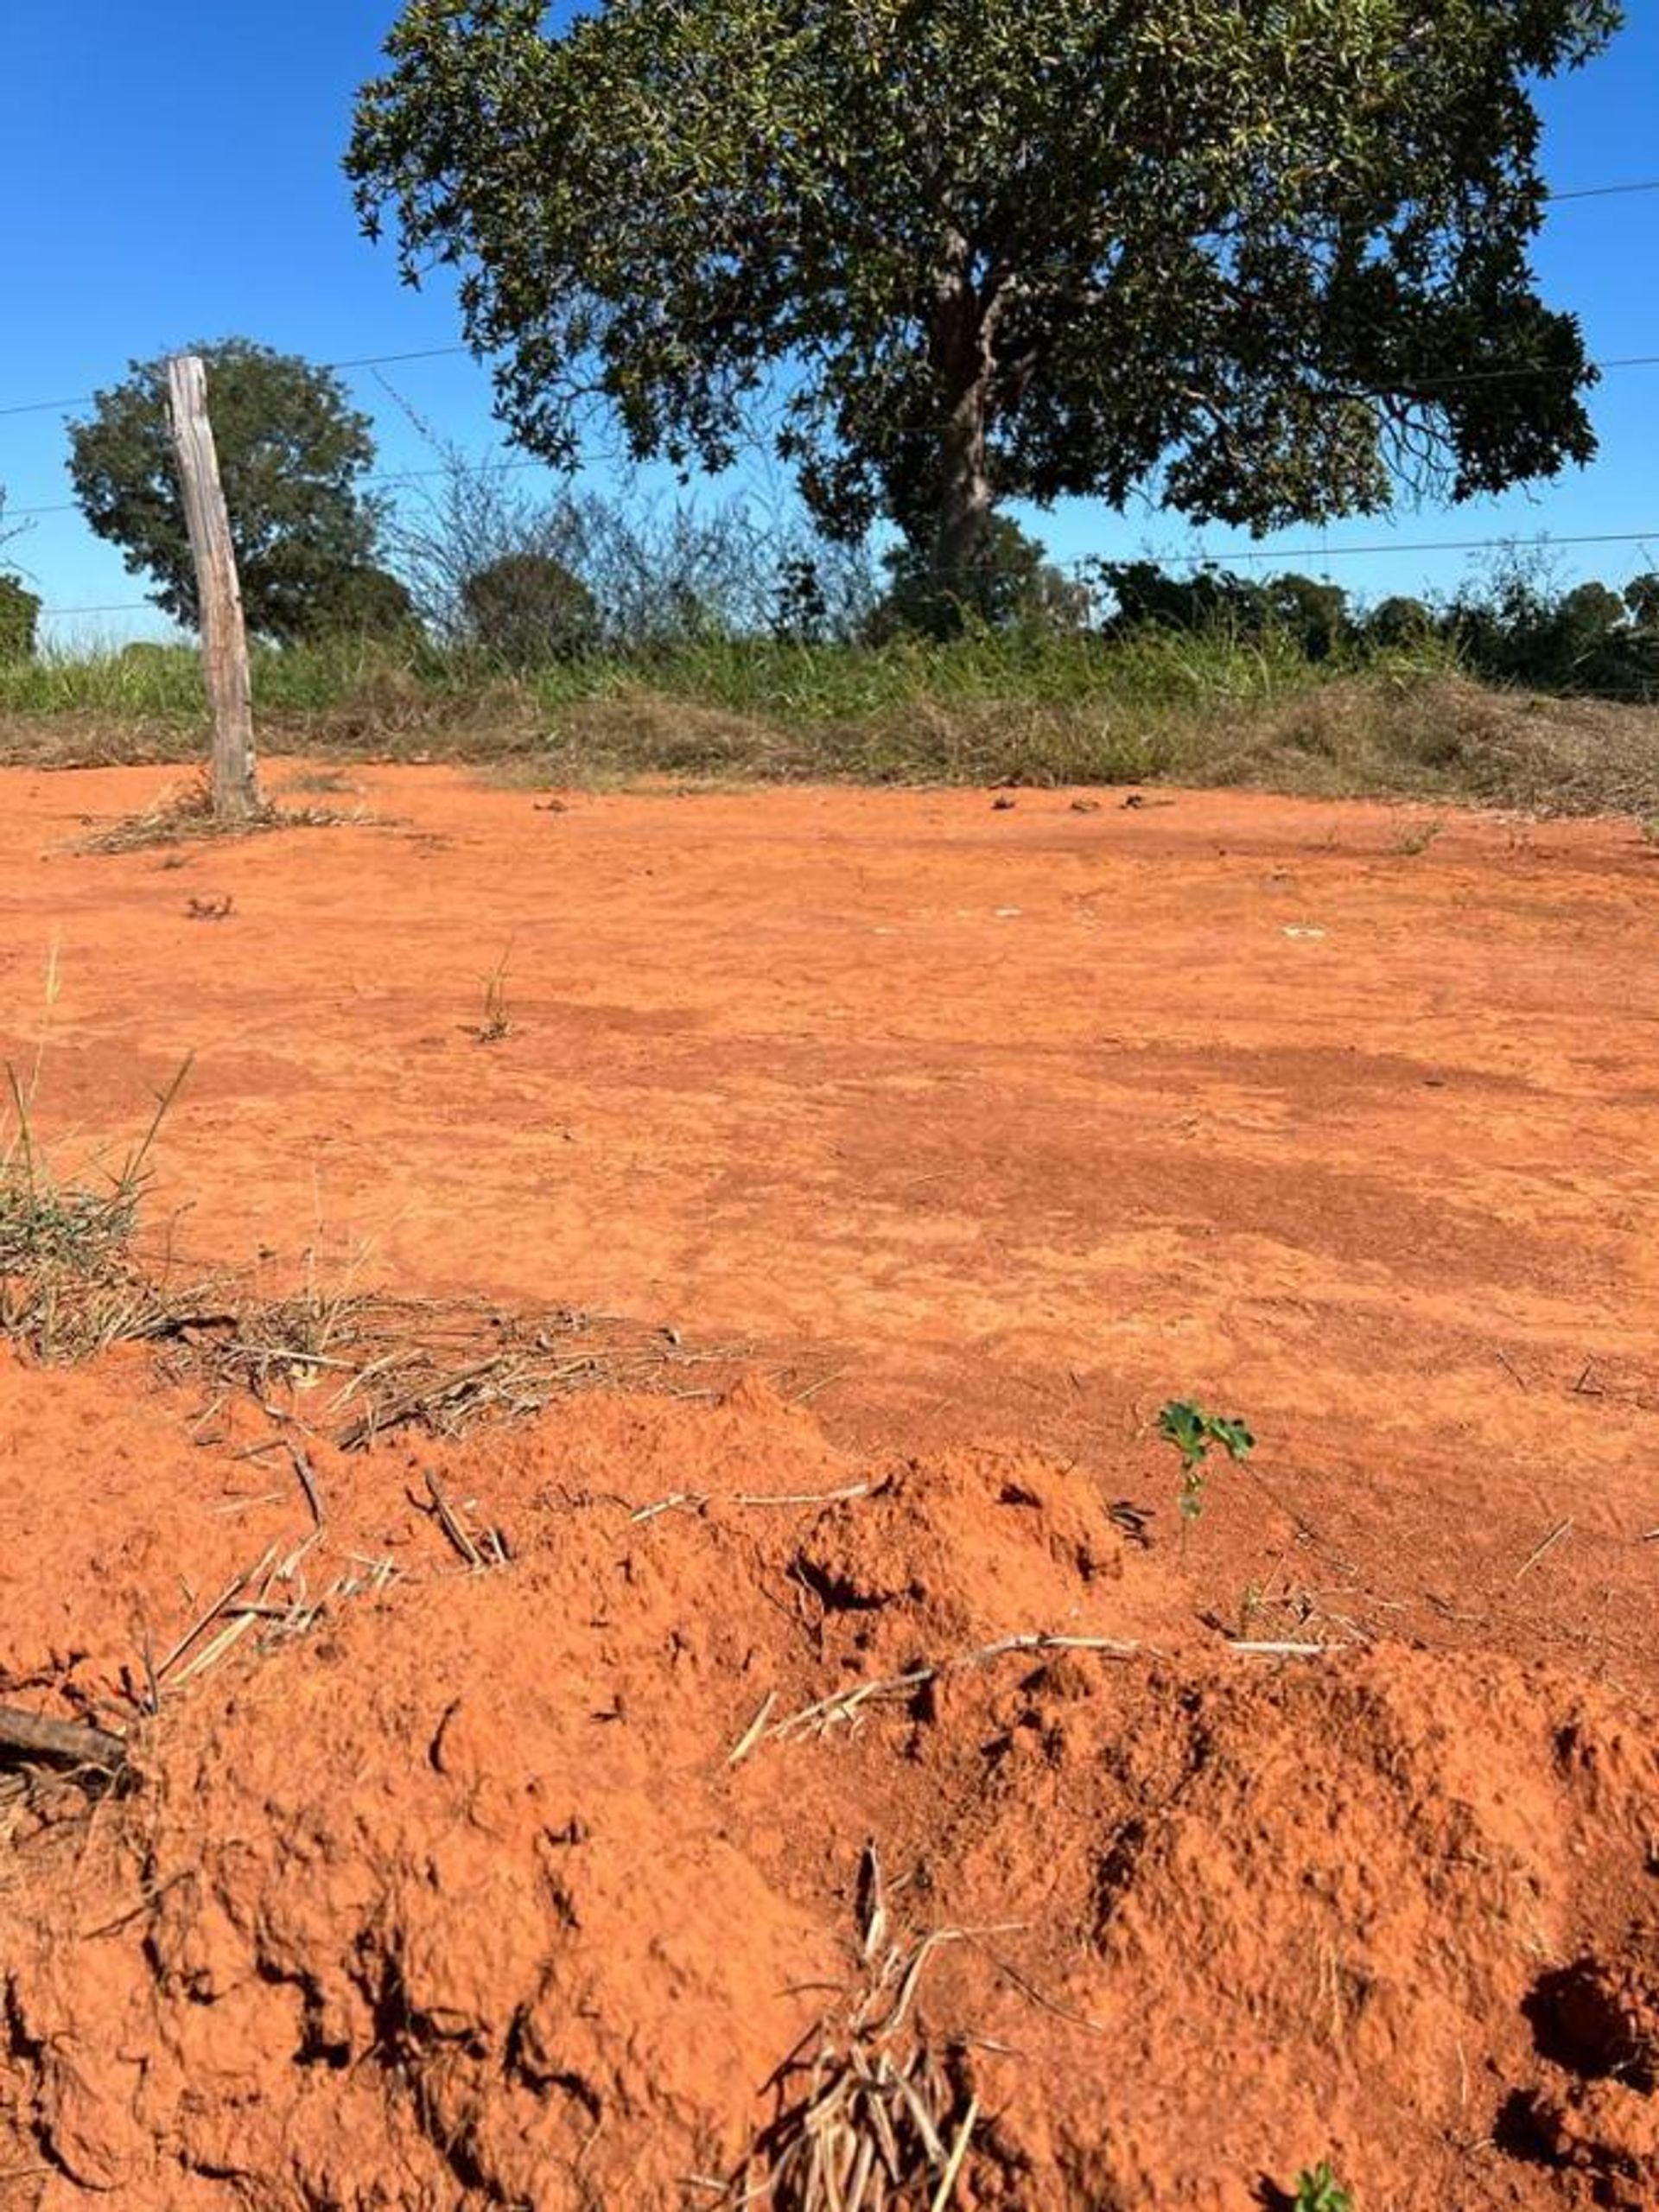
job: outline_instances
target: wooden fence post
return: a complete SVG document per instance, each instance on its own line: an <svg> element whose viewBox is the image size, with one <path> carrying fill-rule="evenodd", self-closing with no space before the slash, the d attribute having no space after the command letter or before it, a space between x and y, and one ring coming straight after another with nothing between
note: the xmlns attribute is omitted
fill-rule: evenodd
<svg viewBox="0 0 1659 2212"><path fill-rule="evenodd" d="M260 808L252 731L251 679L239 584L207 404L204 363L197 355L183 355L168 360L168 386L171 434L197 579L204 678L213 721L212 801L214 816L222 820L242 820Z"/></svg>

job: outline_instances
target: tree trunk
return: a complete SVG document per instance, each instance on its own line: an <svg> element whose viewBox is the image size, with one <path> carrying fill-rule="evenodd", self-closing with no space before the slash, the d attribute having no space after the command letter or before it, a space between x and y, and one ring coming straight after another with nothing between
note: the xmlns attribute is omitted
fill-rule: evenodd
<svg viewBox="0 0 1659 2212"><path fill-rule="evenodd" d="M941 436L939 500L932 563L937 588L969 613L977 607L983 588L983 557L992 513L992 493L987 465L987 396L983 382L978 378L952 407Z"/></svg>
<svg viewBox="0 0 1659 2212"><path fill-rule="evenodd" d="M971 613L982 596L982 556L992 513L992 494L986 459L993 364L991 319L972 279L970 245L963 233L950 232L935 279L930 352L935 382L944 403L937 461L936 512L931 563L933 585L940 596Z"/></svg>

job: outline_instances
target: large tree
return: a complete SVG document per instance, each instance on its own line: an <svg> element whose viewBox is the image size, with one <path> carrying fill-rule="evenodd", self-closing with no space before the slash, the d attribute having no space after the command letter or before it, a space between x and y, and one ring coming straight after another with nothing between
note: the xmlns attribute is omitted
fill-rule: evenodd
<svg viewBox="0 0 1659 2212"><path fill-rule="evenodd" d="M1403 474L1460 499L1554 471L1594 451L1581 395L1592 378L1576 321L1541 302L1528 256L1543 207L1534 85L1596 53L1619 22L1612 0L614 0L556 29L543 0L411 0L388 41L389 71L362 91L347 165L368 230L392 222L407 277L452 265L470 341L496 357L499 407L518 439L552 461L573 458L594 396L613 407L635 454L717 467L731 459L760 407L822 522L850 535L884 512L925 546L945 583L970 574L1000 499L1147 493L1184 514L1262 528L1386 506Z"/></svg>
<svg viewBox="0 0 1659 2212"><path fill-rule="evenodd" d="M362 484L376 456L370 425L332 372L244 338L188 347L205 359L209 403L248 626L255 634L285 642L341 626L343 608L372 565L379 515ZM194 628L199 616L196 581L168 423L166 359L132 363L124 382L95 395L92 416L71 429L70 479L92 531L122 548L128 572L151 579L154 602L180 622Z"/></svg>

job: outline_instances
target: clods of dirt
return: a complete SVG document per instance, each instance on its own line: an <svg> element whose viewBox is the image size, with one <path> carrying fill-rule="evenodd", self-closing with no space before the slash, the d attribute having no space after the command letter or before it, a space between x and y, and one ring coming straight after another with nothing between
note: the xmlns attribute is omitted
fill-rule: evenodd
<svg viewBox="0 0 1659 2212"><path fill-rule="evenodd" d="M328 1517L313 1532L296 1487L226 1516L209 1499L248 1461L194 1447L153 1472L171 1499L164 1540L118 1548L67 1530L53 1605L10 1609L2 1690L29 1681L41 1706L110 1713L123 1682L121 1617L146 1617L153 1649L198 1612L233 1547L303 1553L250 1633L131 1726L130 1773L93 1808L14 1802L0 1872L0 2171L30 2212L104 2198L140 2212L428 2212L798 2203L768 2162L813 2053L861 2034L869 2063L928 2062L965 2140L951 2201L977 2212L1121 2212L1153 2204L1241 2212L1326 2156L1363 2206L1633 2207L1653 2202L1652 1818L1656 1716L1630 1695L1554 1669L1387 1646L1285 1664L1235 1655L1191 1621L1167 1548L1128 1543L1098 1478L1031 1453L854 1457L758 1383L715 1405L596 1396L568 1402L525 1427L315 1458ZM429 1510L434 1485L476 1525L511 1532L510 1562L469 1572ZM859 2012L878 1953L901 1961L902 2016ZM98 1370L69 1378L92 1440ZM930 2205L937 2167L892 2202ZM137 1484L103 1511L143 1520Z"/></svg>

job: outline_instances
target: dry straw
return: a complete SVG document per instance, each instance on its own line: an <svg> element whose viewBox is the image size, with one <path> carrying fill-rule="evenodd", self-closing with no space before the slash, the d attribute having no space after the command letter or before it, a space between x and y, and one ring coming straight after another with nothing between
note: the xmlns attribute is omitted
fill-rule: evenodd
<svg viewBox="0 0 1659 2212"><path fill-rule="evenodd" d="M846 2005L821 2021L778 2070L771 2087L779 2103L777 2116L759 2135L735 2178L722 2183L694 2179L729 2207L765 2204L771 2212L944 2212L954 2203L980 2119L980 2108L949 2054L942 2054L914 2019L917 2000L927 1965L942 1946L967 1939L968 1930L938 1929L907 1941L893 1940L880 1859L872 1843L861 1856L859 1890L859 1980Z"/></svg>

